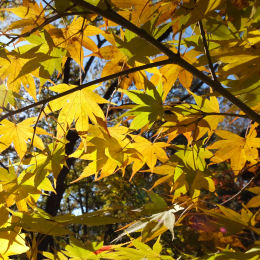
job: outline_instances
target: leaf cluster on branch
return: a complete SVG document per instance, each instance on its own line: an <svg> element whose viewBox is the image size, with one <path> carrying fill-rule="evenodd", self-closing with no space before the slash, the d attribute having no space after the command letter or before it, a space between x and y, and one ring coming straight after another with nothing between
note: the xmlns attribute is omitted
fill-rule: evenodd
<svg viewBox="0 0 260 260"><path fill-rule="evenodd" d="M0 15L6 24L2 27L0 37L0 258L36 259L155 259L258 259L259 251L260 190L259 186L260 112L260 62L260 2L256 0L243 1L233 0L144 0L25 0L11 3L4 1L0 6ZM122 232L116 235L115 229Z"/></svg>

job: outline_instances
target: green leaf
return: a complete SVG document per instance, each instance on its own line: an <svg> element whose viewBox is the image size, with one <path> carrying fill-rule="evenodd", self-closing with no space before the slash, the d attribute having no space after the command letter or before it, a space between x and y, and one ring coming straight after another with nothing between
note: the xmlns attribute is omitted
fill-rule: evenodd
<svg viewBox="0 0 260 260"><path fill-rule="evenodd" d="M89 260L96 259L100 259L99 257L89 250L86 247L82 242L73 238L72 238L70 242L70 244L66 245L65 249L66 250L62 252L67 256L71 258L70 259L74 260L79 259L91 259Z"/></svg>
<svg viewBox="0 0 260 260"><path fill-rule="evenodd" d="M155 87L151 85L150 85L148 89L145 92L137 90L133 90L129 91L125 90L121 90L121 92L125 93L131 100L137 104L134 108L122 115L122 117L130 115L135 115L135 117L131 123L130 128L136 130L141 128L147 125L152 126L154 122L163 118L164 113L162 105L162 98Z"/></svg>
<svg viewBox="0 0 260 260"><path fill-rule="evenodd" d="M147 57L156 55L161 51L152 45L142 38L141 38L134 33L126 29L125 34L125 38L126 39L122 40L117 37L115 37L116 42L118 47L123 54L127 56L130 61L129 60L129 64L132 61L137 61L143 63L148 63L149 61Z"/></svg>
<svg viewBox="0 0 260 260"><path fill-rule="evenodd" d="M190 146L190 147L182 145L177 145L173 147L178 151L174 154L173 158L177 157L177 158L181 159L185 166L186 167L195 171L197 170L204 171L206 168L206 159L210 158L213 154L210 151L203 147L198 144L200 143Z"/></svg>
<svg viewBox="0 0 260 260"><path fill-rule="evenodd" d="M49 235L58 236L66 235L71 233L72 232L67 229L65 229L64 225L58 222L55 222L49 215L46 219L46 217L44 217L38 213L31 213L33 214L19 212L9 211L13 214L12 215L18 218L18 221L14 223L16 224L14 225L21 227L27 231L36 232L43 234Z"/></svg>

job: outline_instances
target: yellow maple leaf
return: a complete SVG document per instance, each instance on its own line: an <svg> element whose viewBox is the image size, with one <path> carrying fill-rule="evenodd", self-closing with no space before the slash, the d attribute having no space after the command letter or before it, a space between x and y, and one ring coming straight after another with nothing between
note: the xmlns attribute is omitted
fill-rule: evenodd
<svg viewBox="0 0 260 260"><path fill-rule="evenodd" d="M19 53L21 49L17 49L17 52L15 51L8 53L7 54L8 59L0 58L1 65L0 70L0 78L4 81L7 77L7 83L8 89L14 91L14 92L19 93L22 84L27 92L33 97L36 102L36 89L34 79L32 74L30 73L25 73L21 76L21 72L24 67L29 60L27 56L27 58L22 58Z"/></svg>
<svg viewBox="0 0 260 260"><path fill-rule="evenodd" d="M193 140L198 140L206 134L208 133L208 136L212 136L213 132L217 127L219 122L223 121L224 116L216 114L220 113L218 101L216 97L212 96L208 99L207 98L198 96L193 93L191 93L196 101L196 105L190 104L186 104L176 105L172 107L168 106L168 109L174 113L172 114L164 114L167 122L162 125L158 130L156 134L160 134L165 133L168 135L168 142L169 142L181 134L185 135L189 143ZM213 113L212 115L209 113Z"/></svg>
<svg viewBox="0 0 260 260"><path fill-rule="evenodd" d="M62 136L65 134L67 127L69 127L74 119L76 126L76 130L80 132L84 131L88 131L89 127L89 119L93 123L97 123L96 117L104 119L104 115L102 110L98 104L107 103L109 102L100 96L96 93L92 91L98 87L95 85L72 93L68 95L62 97L49 103L49 107L45 110L47 114L48 113L54 111L61 110L58 117L57 136ZM60 84L50 88L51 90L56 92L61 93L76 86L64 84Z"/></svg>
<svg viewBox="0 0 260 260"><path fill-rule="evenodd" d="M131 146L139 152L144 163L146 163L152 172L157 161L158 159L162 162L166 162L168 160L168 156L163 148L164 148L170 145L169 144L162 142L157 142L153 143L149 141L143 137L134 135L131 135L132 139L133 137L134 142Z"/></svg>
<svg viewBox="0 0 260 260"><path fill-rule="evenodd" d="M175 64L168 64L164 66L160 69L160 70L162 77L163 86L164 90L164 95L167 96L167 95L172 88L177 79L179 78L180 83L187 89L189 89L192 83L193 79L193 75L189 72L181 67ZM196 57L199 53L195 51L191 50L183 55L183 58L190 63L193 64L197 61ZM176 53L178 51L174 48L172 48L172 51Z"/></svg>
<svg viewBox="0 0 260 260"><path fill-rule="evenodd" d="M0 237L1 235L0 242L0 254L2 259L9 259L8 256L13 255L18 255L24 253L30 249L26 244L25 234L19 232L17 227L16 230L17 231L4 231L0 232Z"/></svg>
<svg viewBox="0 0 260 260"><path fill-rule="evenodd" d="M38 5L37 3L28 3L25 5L13 8L9 8L5 9L6 11L10 12L23 19L16 21L12 22L10 26L6 29L9 30L15 29L19 28L22 28L22 33L30 32L33 28L37 27L42 24L45 20L45 13L42 4Z"/></svg>
<svg viewBox="0 0 260 260"><path fill-rule="evenodd" d="M150 0L146 1L134 0L111 0L111 3L115 5L118 9L119 8L123 10L118 13L126 19L139 26L143 24L151 19L156 15L158 16L158 19L156 23L157 25L162 23L171 18L175 10L178 5L178 1L175 0L166 2L166 0L162 5L161 2L155 3L154 2ZM115 23L109 21L109 26L115 26ZM126 9L130 9L135 11L134 12L130 12Z"/></svg>
<svg viewBox="0 0 260 260"><path fill-rule="evenodd" d="M89 25L87 20L81 17L75 17L70 25L65 28L59 29L49 26L49 33L51 33L53 41L56 46L64 48L67 50L71 58L72 58L83 68L83 60L84 56L83 47L90 50L94 53L98 52L98 48L95 42L87 36L92 36L98 34L102 32L99 28Z"/></svg>
<svg viewBox="0 0 260 260"><path fill-rule="evenodd" d="M21 159L23 158L27 150L27 142L29 139L32 140L34 132L34 128L32 126L36 121L36 117L32 117L32 118L25 119L25 120L17 124L5 119L5 120L1 121L0 130L0 152L1 152L6 149L13 143L15 149ZM40 137L37 136L37 134L41 134L48 135L48 134L45 130L38 127L37 126L34 137L33 146L34 146L40 149L44 149L44 145Z"/></svg>
<svg viewBox="0 0 260 260"><path fill-rule="evenodd" d="M76 182L82 179L95 174L96 178L100 179L108 176L114 173L118 169L122 166L123 167L128 158L129 154L130 154L134 151L130 149L131 147L131 142L126 138L127 128L122 126L116 126L108 128L107 131L103 131L99 126L91 125L87 138L87 146L85 150L83 142L75 153L70 156L77 157L82 159L91 161L83 171L83 172L79 178L72 182ZM96 174L100 173L99 178Z"/></svg>
<svg viewBox="0 0 260 260"><path fill-rule="evenodd" d="M211 161L215 163L219 163L228 160L230 160L232 170L237 174L242 170L245 165L247 161L255 163L259 160L257 148L260 148L260 138L256 138L256 131L253 126L248 135L244 138L237 135L228 131L222 130L217 130L215 131L217 135L225 140L219 140L207 148L210 149L215 149L217 150L214 156Z"/></svg>

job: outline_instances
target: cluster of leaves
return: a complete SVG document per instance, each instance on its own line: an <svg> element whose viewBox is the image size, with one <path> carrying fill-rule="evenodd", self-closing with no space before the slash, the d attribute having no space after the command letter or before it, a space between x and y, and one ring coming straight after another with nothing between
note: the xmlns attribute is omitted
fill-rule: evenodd
<svg viewBox="0 0 260 260"><path fill-rule="evenodd" d="M258 239L260 214L259 161L260 140L259 135L260 112L259 99L260 2L256 0L243 1L235 0L170 0L74 0L36 1L24 0L13 7L0 6L1 16L13 20L0 34L0 151L2 161L0 171L0 257L5 260L14 255L31 259L172 259L180 257L186 258L225 259L258 259L260 243ZM113 225L124 230L115 240L107 239L103 233L100 240L92 227L108 227ZM220 193L225 191L226 177L238 191L225 197ZM91 77L89 69L94 59L98 59L94 80L85 81ZM234 125L238 120L246 130L237 129L230 131L230 125ZM90 207L88 195L100 193L98 200L93 199ZM243 192L248 192L250 199L242 199ZM187 244L192 237L194 245ZM244 179L245 174L250 175L250 179ZM97 242L103 239L106 245ZM69 196L74 196L72 204Z"/></svg>

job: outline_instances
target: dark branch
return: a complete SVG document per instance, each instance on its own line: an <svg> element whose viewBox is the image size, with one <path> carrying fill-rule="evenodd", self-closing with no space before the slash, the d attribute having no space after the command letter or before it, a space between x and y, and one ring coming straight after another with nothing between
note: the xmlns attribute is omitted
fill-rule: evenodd
<svg viewBox="0 0 260 260"><path fill-rule="evenodd" d="M244 103L233 95L221 85L218 81L214 81L196 68L166 47L165 45L158 41L143 29L137 27L129 21L114 11L110 7L108 10L102 9L96 6L91 5L83 0L71 0L76 4L84 8L89 12L97 13L98 14L122 26L135 33L140 37L146 40L150 44L154 46L164 53L164 54L168 56L172 63L174 63L180 66L185 69L204 82L213 88L213 90L219 93L230 101L244 112L248 117L254 121L258 122L260 125L260 115L257 113Z"/></svg>
<svg viewBox="0 0 260 260"><path fill-rule="evenodd" d="M0 121L1 121L6 118L28 110L29 109L57 99L59 98L83 89L87 87L107 81L122 76L135 72L146 69L159 66L165 65L170 63L171 62L168 58L167 60L157 62L148 64L141 66L118 72L119 73L112 74L108 76L98 79L92 81L82 85L76 87L69 90L56 95L49 98L44 99L40 101L16 110L9 112L6 114L0 117Z"/></svg>

